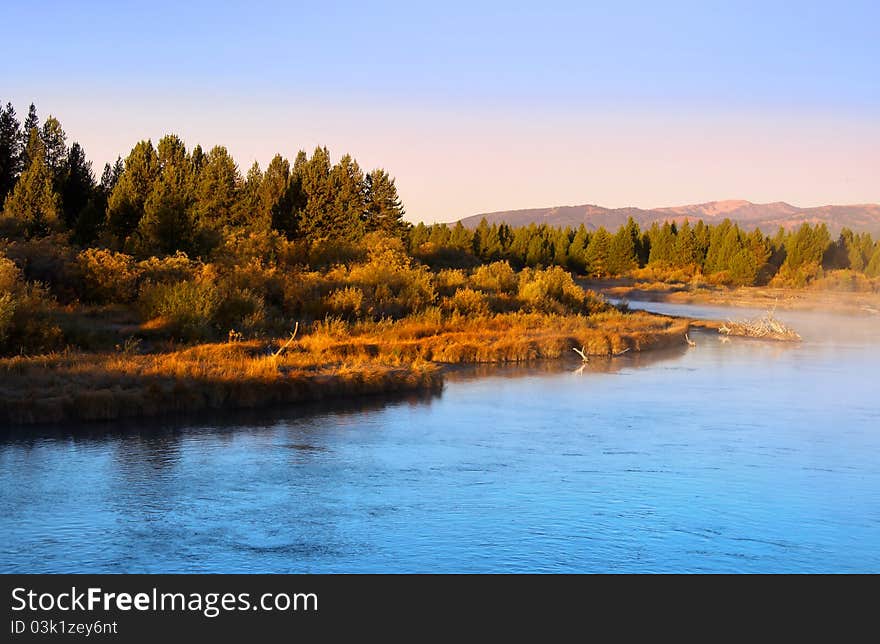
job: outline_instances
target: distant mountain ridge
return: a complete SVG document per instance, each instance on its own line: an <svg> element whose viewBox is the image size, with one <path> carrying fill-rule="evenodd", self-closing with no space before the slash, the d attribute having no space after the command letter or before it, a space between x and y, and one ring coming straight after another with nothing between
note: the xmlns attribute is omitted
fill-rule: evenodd
<svg viewBox="0 0 880 644"><path fill-rule="evenodd" d="M643 228L655 222L674 221L679 223L688 218L692 223L700 219L708 223L716 223L728 218L748 230L759 228L765 233L772 233L781 226L789 230L805 223L816 224L825 223L834 236L843 228L849 228L856 232L880 233L880 204L831 205L803 208L784 202L758 204L743 200L725 200L697 204L649 209L631 207L607 208L592 204L502 211L474 215L461 220L466 227L475 228L484 217L490 224L503 222L513 226L528 225L532 223L576 227L583 223L592 231L602 226L613 231L625 223L630 216Z"/></svg>

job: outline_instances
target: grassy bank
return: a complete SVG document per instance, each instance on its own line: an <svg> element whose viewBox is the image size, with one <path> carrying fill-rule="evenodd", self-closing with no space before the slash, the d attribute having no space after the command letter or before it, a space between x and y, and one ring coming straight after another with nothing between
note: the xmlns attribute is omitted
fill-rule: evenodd
<svg viewBox="0 0 880 644"><path fill-rule="evenodd" d="M110 352L63 351L34 357L17 356L0 360L0 422L18 424L105 420L211 409L244 408L373 394L442 388L442 367L449 364L515 362L545 359L577 359L571 347L583 347L590 355L610 355L626 349L637 351L682 344L688 322L642 313L625 314L614 310L590 315L561 315L534 313L512 313L470 317L429 312L395 321L345 323L339 320L316 322L305 330L278 355L272 355L287 343L285 339L240 341L201 344L177 350L140 353L133 346Z"/></svg>

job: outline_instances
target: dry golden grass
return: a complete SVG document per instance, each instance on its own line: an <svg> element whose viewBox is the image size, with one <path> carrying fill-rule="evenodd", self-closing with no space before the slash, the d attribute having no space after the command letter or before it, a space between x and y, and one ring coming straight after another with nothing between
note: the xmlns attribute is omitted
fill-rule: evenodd
<svg viewBox="0 0 880 644"><path fill-rule="evenodd" d="M438 388L443 385L439 364L518 362L549 358L575 358L572 347L584 347L589 355L609 355L626 349L637 350L681 344L688 322L644 313L625 314L615 311L591 315L551 315L535 313L508 313L479 317L443 316L437 308L399 321L346 323L338 319L316 323L278 355L272 355L286 340L204 344L171 352L140 354L122 351L99 353L63 352L34 357L14 357L0 360L0 423L57 422L157 415L165 413L312 401L325 398Z"/></svg>

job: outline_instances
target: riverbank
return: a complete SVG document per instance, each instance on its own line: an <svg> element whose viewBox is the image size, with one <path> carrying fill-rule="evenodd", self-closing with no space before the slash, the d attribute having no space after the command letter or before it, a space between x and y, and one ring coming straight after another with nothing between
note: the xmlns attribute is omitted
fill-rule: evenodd
<svg viewBox="0 0 880 644"><path fill-rule="evenodd" d="M604 280L581 280L580 284L610 298L683 304L697 304L764 309L779 309L834 312L855 315L880 315L880 292L853 292L807 288L797 289L761 287L738 287L734 288L706 286L692 287L686 284L646 283L625 278Z"/></svg>
<svg viewBox="0 0 880 644"><path fill-rule="evenodd" d="M423 315L396 321L346 323L339 321L319 322L302 331L291 343L286 340L211 343L158 352L138 353L136 345L111 352L64 351L40 356L18 356L0 360L0 422L8 424L62 423L153 416L210 409L248 408L364 395L436 390L442 388L444 367L448 365L578 358L572 350L575 346L594 356L683 345L689 321L641 312L624 313L613 310L589 315L554 315L534 313L513 313L474 317Z"/></svg>

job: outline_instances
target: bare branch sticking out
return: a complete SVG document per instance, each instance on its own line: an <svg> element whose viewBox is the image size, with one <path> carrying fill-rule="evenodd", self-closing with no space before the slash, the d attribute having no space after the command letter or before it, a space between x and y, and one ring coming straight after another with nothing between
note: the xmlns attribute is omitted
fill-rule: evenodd
<svg viewBox="0 0 880 644"><path fill-rule="evenodd" d="M293 341L294 341L298 331L298 322L296 322L295 327L289 338L273 355L273 357L277 357L290 346Z"/></svg>

